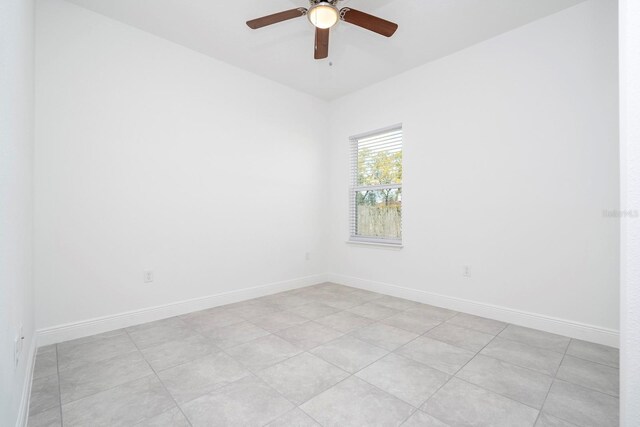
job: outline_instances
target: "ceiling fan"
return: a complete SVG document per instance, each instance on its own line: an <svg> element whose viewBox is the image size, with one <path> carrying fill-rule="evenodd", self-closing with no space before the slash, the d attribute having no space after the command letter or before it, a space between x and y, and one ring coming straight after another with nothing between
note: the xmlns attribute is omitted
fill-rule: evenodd
<svg viewBox="0 0 640 427"><path fill-rule="evenodd" d="M397 24L348 7L338 9L336 5L340 0L309 0L310 4L309 9L301 7L277 13L245 22L252 30L306 15L311 23L316 27L314 55L314 59L323 59L328 57L329 37L330 28L334 26L341 20L377 33L390 38L398 28Z"/></svg>

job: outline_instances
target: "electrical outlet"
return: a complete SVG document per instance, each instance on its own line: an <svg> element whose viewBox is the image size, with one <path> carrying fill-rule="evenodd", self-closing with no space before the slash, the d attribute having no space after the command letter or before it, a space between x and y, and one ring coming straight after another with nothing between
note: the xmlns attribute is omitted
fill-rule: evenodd
<svg viewBox="0 0 640 427"><path fill-rule="evenodd" d="M308 261L311 259L311 255L310 252L306 252L305 255L305 260Z"/></svg>
<svg viewBox="0 0 640 427"><path fill-rule="evenodd" d="M466 266L463 266L463 277L465 278L469 278L470 276L470 267L468 265L464 265Z"/></svg>
<svg viewBox="0 0 640 427"><path fill-rule="evenodd" d="M15 368L19 365L21 353L22 353L24 340L23 327L21 324L18 330L14 342L14 358Z"/></svg>
<svg viewBox="0 0 640 427"><path fill-rule="evenodd" d="M19 337L17 336L16 335L14 342L14 365L16 368L19 364L20 357L19 342L21 341Z"/></svg>
<svg viewBox="0 0 640 427"><path fill-rule="evenodd" d="M154 274L152 270L145 270L143 274L143 279L144 283L149 283L153 282L154 278Z"/></svg>

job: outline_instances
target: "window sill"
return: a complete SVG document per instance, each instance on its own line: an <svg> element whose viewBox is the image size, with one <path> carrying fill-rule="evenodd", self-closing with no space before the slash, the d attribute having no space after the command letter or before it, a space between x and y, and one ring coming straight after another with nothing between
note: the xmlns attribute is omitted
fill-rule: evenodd
<svg viewBox="0 0 640 427"><path fill-rule="evenodd" d="M363 246L375 248L393 250L399 250L403 248L402 244L393 243L375 242L358 241L354 240L349 240L344 243L349 244L347 245Z"/></svg>

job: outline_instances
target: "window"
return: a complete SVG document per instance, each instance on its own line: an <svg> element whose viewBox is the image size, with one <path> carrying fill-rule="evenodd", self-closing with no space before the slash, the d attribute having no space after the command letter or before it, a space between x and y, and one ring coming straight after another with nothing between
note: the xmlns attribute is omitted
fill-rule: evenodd
<svg viewBox="0 0 640 427"><path fill-rule="evenodd" d="M400 125L387 129L350 138L351 148L350 227L350 241L377 243L401 244L402 240L401 214L402 186L402 129Z"/></svg>

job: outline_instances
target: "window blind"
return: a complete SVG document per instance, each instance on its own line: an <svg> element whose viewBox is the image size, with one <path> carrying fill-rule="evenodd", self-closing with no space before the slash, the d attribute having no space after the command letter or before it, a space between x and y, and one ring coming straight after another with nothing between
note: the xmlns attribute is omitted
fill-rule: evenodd
<svg viewBox="0 0 640 427"><path fill-rule="evenodd" d="M350 138L351 149L350 158L350 202L349 207L350 229L350 240L370 242L401 243L402 153L403 134L401 126L395 126L383 130L356 136Z"/></svg>

